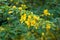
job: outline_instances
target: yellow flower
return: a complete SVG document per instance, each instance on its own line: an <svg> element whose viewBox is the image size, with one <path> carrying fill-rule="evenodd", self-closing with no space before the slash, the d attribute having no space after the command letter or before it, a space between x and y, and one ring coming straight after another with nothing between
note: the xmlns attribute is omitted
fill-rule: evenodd
<svg viewBox="0 0 60 40"><path fill-rule="evenodd" d="M44 13L43 11L44 15L48 16L46 15L50 15L50 14L47 9L45 11L44 9Z"/></svg>
<svg viewBox="0 0 60 40"><path fill-rule="evenodd" d="M20 6L24 9L26 9L28 7L24 4L23 4Z"/></svg>
<svg viewBox="0 0 60 40"><path fill-rule="evenodd" d="M8 20L10 20L9 16L7 19Z"/></svg>
<svg viewBox="0 0 60 40"><path fill-rule="evenodd" d="M50 24L46 24L46 30L49 30L51 28Z"/></svg>
<svg viewBox="0 0 60 40"><path fill-rule="evenodd" d="M21 16L21 20L22 18L25 22L26 18L26 14L25 14Z"/></svg>
<svg viewBox="0 0 60 40"><path fill-rule="evenodd" d="M22 7L25 5L21 4L21 8Z"/></svg>
<svg viewBox="0 0 60 40"><path fill-rule="evenodd" d="M26 5L23 6L26 7Z"/></svg>
<svg viewBox="0 0 60 40"><path fill-rule="evenodd" d="M25 17L26 15L24 12L23 16Z"/></svg>
<svg viewBox="0 0 60 40"><path fill-rule="evenodd" d="M22 10L22 7L17 8L20 10Z"/></svg>
<svg viewBox="0 0 60 40"><path fill-rule="evenodd" d="M34 20L31 21L31 26L34 26L36 23L36 21Z"/></svg>
<svg viewBox="0 0 60 40"><path fill-rule="evenodd" d="M50 13L47 14L50 15Z"/></svg>
<svg viewBox="0 0 60 40"><path fill-rule="evenodd" d="M34 15L33 17L35 20L39 20L39 16Z"/></svg>
<svg viewBox="0 0 60 40"><path fill-rule="evenodd" d="M26 14L23 15L23 19L25 22L26 18Z"/></svg>
<svg viewBox="0 0 60 40"><path fill-rule="evenodd" d="M20 22L23 23L23 19L20 19Z"/></svg>
<svg viewBox="0 0 60 40"><path fill-rule="evenodd" d="M11 14L12 12L13 11L9 11L8 14Z"/></svg>
<svg viewBox="0 0 60 40"><path fill-rule="evenodd" d="M22 4L21 3L21 7L26 7L26 5Z"/></svg>
<svg viewBox="0 0 60 40"><path fill-rule="evenodd" d="M13 6L13 8L16 8L16 6Z"/></svg>
<svg viewBox="0 0 60 40"><path fill-rule="evenodd" d="M33 12L30 13L33 15Z"/></svg>
<svg viewBox="0 0 60 40"><path fill-rule="evenodd" d="M26 14L25 14L21 15L21 17L20 22L23 23L26 19Z"/></svg>
<svg viewBox="0 0 60 40"><path fill-rule="evenodd" d="M44 32L42 32L42 36L44 36Z"/></svg>
<svg viewBox="0 0 60 40"><path fill-rule="evenodd" d="M44 13L48 13L48 10L46 9L45 8Z"/></svg>
<svg viewBox="0 0 60 40"><path fill-rule="evenodd" d="M28 29L29 28L31 24L29 19L28 21L27 19L27 21L24 22L28 25Z"/></svg>
<svg viewBox="0 0 60 40"><path fill-rule="evenodd" d="M15 3L18 4L18 2Z"/></svg>
<svg viewBox="0 0 60 40"><path fill-rule="evenodd" d="M31 19L31 15L28 15L28 19Z"/></svg>

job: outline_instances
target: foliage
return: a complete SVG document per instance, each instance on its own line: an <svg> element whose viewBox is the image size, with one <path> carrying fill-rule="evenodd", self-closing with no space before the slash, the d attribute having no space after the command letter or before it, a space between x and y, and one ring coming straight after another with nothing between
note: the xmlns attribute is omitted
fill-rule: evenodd
<svg viewBox="0 0 60 40"><path fill-rule="evenodd" d="M60 3L59 2L60 0L51 0L47 1L49 0L42 0L44 1L40 0L36 1L38 0L3 0L1 1L0 2L0 40L59 40L60 38L60 11L59 13L60 9L60 4L59 6Z"/></svg>

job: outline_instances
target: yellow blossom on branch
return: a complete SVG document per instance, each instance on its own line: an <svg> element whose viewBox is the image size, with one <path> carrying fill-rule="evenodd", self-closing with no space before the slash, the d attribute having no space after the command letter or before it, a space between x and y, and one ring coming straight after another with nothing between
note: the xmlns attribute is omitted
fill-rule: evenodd
<svg viewBox="0 0 60 40"><path fill-rule="evenodd" d="M25 14L21 15L20 23L21 22L22 24L24 20L25 22L26 18L26 14Z"/></svg>
<svg viewBox="0 0 60 40"><path fill-rule="evenodd" d="M31 26L34 26L36 23L36 21L34 20L31 21Z"/></svg>
<svg viewBox="0 0 60 40"><path fill-rule="evenodd" d="M12 12L13 11L9 11L8 14L11 14Z"/></svg>
<svg viewBox="0 0 60 40"><path fill-rule="evenodd" d="M26 7L26 5L25 4L21 4L21 7Z"/></svg>
<svg viewBox="0 0 60 40"><path fill-rule="evenodd" d="M30 20L28 20L24 22L28 25L28 29L31 25Z"/></svg>
<svg viewBox="0 0 60 40"><path fill-rule="evenodd" d="M35 20L39 20L39 16L34 15L33 17Z"/></svg>
<svg viewBox="0 0 60 40"><path fill-rule="evenodd" d="M26 7L26 5L23 6Z"/></svg>
<svg viewBox="0 0 60 40"><path fill-rule="evenodd" d="M20 10L22 10L22 7L17 8Z"/></svg>
<svg viewBox="0 0 60 40"><path fill-rule="evenodd" d="M48 13L48 10L46 9L45 8L44 13Z"/></svg>
<svg viewBox="0 0 60 40"><path fill-rule="evenodd" d="M25 21L26 19L26 14L23 14L21 17L21 19Z"/></svg>
<svg viewBox="0 0 60 40"><path fill-rule="evenodd" d="M46 30L49 30L51 28L50 24L46 24Z"/></svg>
<svg viewBox="0 0 60 40"><path fill-rule="evenodd" d="M33 12L30 13L33 15Z"/></svg>
<svg viewBox="0 0 60 40"><path fill-rule="evenodd" d="M30 15L28 15L28 19L31 19L33 17Z"/></svg>
<svg viewBox="0 0 60 40"><path fill-rule="evenodd" d="M42 36L44 36L44 32L42 32Z"/></svg>
<svg viewBox="0 0 60 40"><path fill-rule="evenodd" d="M43 12L45 16L46 15L47 17L47 15L51 15L50 14L46 8Z"/></svg>
<svg viewBox="0 0 60 40"><path fill-rule="evenodd" d="M16 8L16 6L11 7L14 8Z"/></svg>

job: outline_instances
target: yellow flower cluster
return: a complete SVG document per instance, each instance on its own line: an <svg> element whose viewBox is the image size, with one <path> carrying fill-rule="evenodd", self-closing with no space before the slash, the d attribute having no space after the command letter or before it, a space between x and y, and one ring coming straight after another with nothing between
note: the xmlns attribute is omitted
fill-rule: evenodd
<svg viewBox="0 0 60 40"><path fill-rule="evenodd" d="M46 8L43 12L45 16L50 15L50 14Z"/></svg>
<svg viewBox="0 0 60 40"><path fill-rule="evenodd" d="M29 29L31 25L32 26L34 26L37 30L37 27L40 25L36 22L39 21L39 16L37 16L33 14L27 15L28 14L24 14L22 15L21 16L20 22L23 23L24 21L25 25L26 23Z"/></svg>

